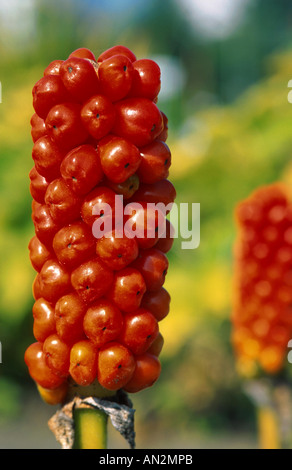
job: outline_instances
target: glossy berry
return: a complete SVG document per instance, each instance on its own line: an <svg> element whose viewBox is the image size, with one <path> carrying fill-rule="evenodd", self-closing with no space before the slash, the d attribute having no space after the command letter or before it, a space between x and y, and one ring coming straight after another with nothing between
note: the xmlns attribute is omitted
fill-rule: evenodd
<svg viewBox="0 0 292 470"><path fill-rule="evenodd" d="M80 297L85 303L89 303L95 301L105 294L106 294L112 284L114 275L112 270L102 263L102 261L98 258L94 258L78 266L71 274L71 281L72 285Z"/></svg>
<svg viewBox="0 0 292 470"><path fill-rule="evenodd" d="M72 191L78 196L83 196L89 193L96 185L100 183L103 177L103 174L98 154L96 150L91 145L85 144L73 149L66 155L61 164L60 167L61 176Z"/></svg>
<svg viewBox="0 0 292 470"><path fill-rule="evenodd" d="M115 216L116 194L113 190L103 185L99 185L87 194L83 201L81 208L81 216L83 221L91 227L98 218L102 217L107 217L112 230Z"/></svg>
<svg viewBox="0 0 292 470"><path fill-rule="evenodd" d="M51 108L45 120L46 128L49 136L56 145L64 151L68 151L76 146L84 144L88 136L88 132L83 125L80 114L81 107L78 103L72 102L63 102Z"/></svg>
<svg viewBox="0 0 292 470"><path fill-rule="evenodd" d="M98 355L97 371L98 373L97 377L100 384L105 388L109 390L117 390L123 387L131 378L134 372L135 366L135 359L130 350L118 342L107 343L107 344L100 348Z"/></svg>
<svg viewBox="0 0 292 470"><path fill-rule="evenodd" d="M160 354L163 348L164 342L164 338L161 333L162 332L159 332L156 338L147 350L147 353L153 355L157 357L159 357Z"/></svg>
<svg viewBox="0 0 292 470"><path fill-rule="evenodd" d="M85 339L85 335L83 331L83 319L86 312L87 307L85 303L81 300L80 296L75 292L72 292L60 297L57 301L55 305L55 319L56 331L58 335L62 340L68 344L71 344L80 340Z"/></svg>
<svg viewBox="0 0 292 470"><path fill-rule="evenodd" d="M34 300L38 300L41 296L41 293L39 287L39 272L35 277L32 284L32 292Z"/></svg>
<svg viewBox="0 0 292 470"><path fill-rule="evenodd" d="M43 204L36 207L33 212L32 216L32 220L34 224L35 229L35 233L40 242L46 246L46 247L50 247L53 241L55 235L61 227L60 222L57 222L52 218L49 205Z"/></svg>
<svg viewBox="0 0 292 470"><path fill-rule="evenodd" d="M70 352L70 347L65 342L61 340L57 334L52 334L46 338L43 344L43 350L45 357L46 363L55 374L61 377L67 377L69 374Z"/></svg>
<svg viewBox="0 0 292 470"><path fill-rule="evenodd" d="M34 113L31 118L30 122L31 126L31 135L33 142L35 142L41 137L42 137L47 134L47 132L44 119L43 119L36 113Z"/></svg>
<svg viewBox="0 0 292 470"><path fill-rule="evenodd" d="M69 187L65 182L63 178L58 178L50 183L46 191L45 198L45 202L49 209L52 219L57 223L64 223L64 224L72 222L78 219L80 215L80 209L82 201Z"/></svg>
<svg viewBox="0 0 292 470"><path fill-rule="evenodd" d="M70 274L58 261L54 260L47 260L44 264L39 274L39 291L44 299L50 302L56 302L58 298L70 291L71 287L70 278Z"/></svg>
<svg viewBox="0 0 292 470"><path fill-rule="evenodd" d="M35 342L30 345L26 350L24 355L24 359L27 366L30 374L33 380L37 383L44 388L49 389L53 389L58 387L64 382L64 378L57 375L53 372L47 364L45 360L45 355L42 348L42 344L39 342Z"/></svg>
<svg viewBox="0 0 292 470"><path fill-rule="evenodd" d="M81 116L82 122L84 126L92 137L96 139L100 139L107 135L111 130L114 124L116 115L115 108L110 99L103 95L99 94L91 97L83 104L81 111Z"/></svg>
<svg viewBox="0 0 292 470"><path fill-rule="evenodd" d="M41 269L45 262L52 258L53 258L53 250L49 250L37 237L38 236L33 236L30 241L28 246L30 259L32 265L34 269L39 273Z"/></svg>
<svg viewBox="0 0 292 470"><path fill-rule="evenodd" d="M127 267L116 272L108 294L108 298L114 302L117 307L121 310L125 312L131 312L139 308L142 298L146 290L146 285L144 279L139 270L135 269L131 267Z"/></svg>
<svg viewBox="0 0 292 470"><path fill-rule="evenodd" d="M48 113L52 107L63 102L63 101L68 99L68 94L66 90L62 81L58 75L46 75L39 80L34 86L32 91L33 97L33 106L35 111L39 117L45 119Z"/></svg>
<svg viewBox="0 0 292 470"><path fill-rule="evenodd" d="M74 55L65 60L60 67L60 77L67 91L71 94L73 98L82 103L94 94L98 93L99 84L97 75L93 66L90 61L86 60L85 58L77 57Z"/></svg>
<svg viewBox="0 0 292 470"><path fill-rule="evenodd" d="M139 270L145 281L146 287L148 291L153 292L160 290L164 283L168 268L169 263L167 258L165 254L161 252L154 247L150 249L142 251L137 258L132 264L133 267Z"/></svg>
<svg viewBox="0 0 292 470"><path fill-rule="evenodd" d="M60 67L63 62L63 60L57 59L55 60L54 60L45 68L44 72L44 76L49 75L59 75Z"/></svg>
<svg viewBox="0 0 292 470"><path fill-rule="evenodd" d="M124 230L128 237L136 236L138 246L142 249L152 248L157 242L159 237L163 235L165 220L164 213L157 207L153 203L152 205L144 202L139 203L129 203L125 209L125 217Z"/></svg>
<svg viewBox="0 0 292 470"><path fill-rule="evenodd" d="M120 100L128 94L131 88L134 70L131 60L124 55L115 55L105 59L101 62L98 70L98 74L101 92L113 102Z"/></svg>
<svg viewBox="0 0 292 470"><path fill-rule="evenodd" d="M161 180L168 178L170 165L171 165L171 154L169 148L166 143L158 140L156 140L148 145L143 147L140 149L141 155L141 162L137 173L139 177L141 183L152 184L156 183Z"/></svg>
<svg viewBox="0 0 292 470"><path fill-rule="evenodd" d="M151 354L145 353L135 357L136 362L136 366L133 374L131 378L127 384L123 387L125 391L131 393L135 393L152 386L156 382L160 375L161 371L161 364L157 356Z"/></svg>
<svg viewBox="0 0 292 470"><path fill-rule="evenodd" d="M115 106L116 110L116 119L113 129L113 133L128 140L138 147L146 145L156 139L163 129L163 121L162 116L157 106L152 101L145 98L129 98L117 102Z"/></svg>
<svg viewBox="0 0 292 470"><path fill-rule="evenodd" d="M133 62L133 69L134 69L131 89L129 95L129 96L134 97L143 97L148 99L153 100L158 96L161 86L161 72L160 68L156 62L150 59L140 59Z"/></svg>
<svg viewBox="0 0 292 470"><path fill-rule="evenodd" d="M123 183L138 170L141 160L141 156L138 148L130 142L117 136L109 135L100 140L98 147L100 162L104 173L108 179L114 183Z"/></svg>
<svg viewBox="0 0 292 470"><path fill-rule="evenodd" d="M69 371L71 376L76 383L82 386L86 386L91 384L96 378L97 374L97 351L93 344L88 340L81 340L73 345L70 352L70 362Z"/></svg>
<svg viewBox="0 0 292 470"><path fill-rule="evenodd" d="M82 47L75 50L71 53L69 54L69 58L74 57L89 59L94 61L96 60L95 56L91 50L87 48L83 47Z"/></svg>
<svg viewBox="0 0 292 470"><path fill-rule="evenodd" d="M55 316L54 305L43 298L38 298L34 303L32 310L34 322L33 323L33 333L36 340L43 343L47 337L55 333L56 331Z"/></svg>
<svg viewBox="0 0 292 470"><path fill-rule="evenodd" d="M142 307L148 310L153 314L157 321L161 321L168 315L170 308L170 303L171 299L170 295L167 290L162 286L160 289L153 292L147 291L144 295L142 299L141 306Z"/></svg>
<svg viewBox="0 0 292 470"><path fill-rule="evenodd" d="M82 221L79 220L74 223L72 223L61 228L55 235L53 241L53 248L56 256L60 263L71 270L84 262L95 254L95 240L89 227Z"/></svg>
<svg viewBox="0 0 292 470"><path fill-rule="evenodd" d="M174 186L168 179L164 179L152 184L140 183L138 188L131 199L131 201L138 202L142 202L158 204L161 203L165 206L166 213L169 213L174 202L176 198L176 191Z"/></svg>
<svg viewBox="0 0 292 470"><path fill-rule="evenodd" d="M175 236L175 229L171 222L167 219L165 219L165 229L162 234L159 238L155 246L155 248L163 252L164 253L168 253L171 249L173 245Z"/></svg>
<svg viewBox="0 0 292 470"><path fill-rule="evenodd" d="M163 129L159 135L157 136L157 140L158 140L166 142L166 141L168 137L168 119L166 115L163 111L160 110L161 116L162 116L163 124Z"/></svg>
<svg viewBox="0 0 292 470"><path fill-rule="evenodd" d="M37 171L35 165L31 170L29 174L30 182L30 191L31 195L33 198L33 200L41 204L45 203L45 194L49 183L44 176L40 175Z"/></svg>
<svg viewBox="0 0 292 470"><path fill-rule="evenodd" d="M84 317L83 324L83 328L86 335L96 347L100 347L109 342L117 339L121 332L124 323L124 319L122 314L118 308L113 303L106 299L102 299L92 304L88 309Z"/></svg>
<svg viewBox="0 0 292 470"><path fill-rule="evenodd" d="M127 57L133 62L137 59L135 55L130 49L125 46L121 45L116 45L106 50L100 54L97 60L100 63L109 58L116 55L123 55Z"/></svg>
<svg viewBox="0 0 292 470"><path fill-rule="evenodd" d="M138 355L147 351L158 335L159 330L157 321L150 311L140 308L132 312L127 312L124 316L124 326L119 338L119 341L131 350L134 355Z"/></svg>
<svg viewBox="0 0 292 470"><path fill-rule="evenodd" d="M115 231L111 231L96 241L96 253L106 266L107 265L110 269L119 270L124 268L137 258L139 251L139 247L135 237L130 238L123 233L121 234Z"/></svg>
<svg viewBox="0 0 292 470"><path fill-rule="evenodd" d="M37 140L34 144L32 151L32 157L34 161L37 172L42 176L48 181L51 181L56 178L60 175L60 165L64 157L64 153L52 140L48 135L44 135Z"/></svg>

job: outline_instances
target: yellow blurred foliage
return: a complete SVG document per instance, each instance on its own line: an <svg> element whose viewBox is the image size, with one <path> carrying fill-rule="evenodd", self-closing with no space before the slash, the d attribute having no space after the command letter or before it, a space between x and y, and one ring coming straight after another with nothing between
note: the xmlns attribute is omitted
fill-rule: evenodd
<svg viewBox="0 0 292 470"><path fill-rule="evenodd" d="M170 313L160 324L160 328L163 335L166 338L163 349L163 354L167 356L175 355L179 349L186 341L190 340L206 314L225 318L229 315L230 295L230 272L227 266L221 263L210 267L203 272L201 270L197 277L192 271L182 266L176 266L169 271L165 285L166 289L170 292L171 298Z"/></svg>

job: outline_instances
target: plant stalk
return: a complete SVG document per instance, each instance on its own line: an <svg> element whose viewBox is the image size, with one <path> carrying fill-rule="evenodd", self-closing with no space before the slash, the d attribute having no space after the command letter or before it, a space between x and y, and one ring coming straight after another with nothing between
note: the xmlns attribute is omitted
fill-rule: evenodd
<svg viewBox="0 0 292 470"><path fill-rule="evenodd" d="M91 408L80 408L76 407L73 412L74 426L74 440L73 449L107 449L107 428L108 416L102 410Z"/></svg>
<svg viewBox="0 0 292 470"><path fill-rule="evenodd" d="M279 429L279 422L276 410L268 406L262 406L258 408L257 413L258 429L259 447L262 449L281 449L281 441Z"/></svg>

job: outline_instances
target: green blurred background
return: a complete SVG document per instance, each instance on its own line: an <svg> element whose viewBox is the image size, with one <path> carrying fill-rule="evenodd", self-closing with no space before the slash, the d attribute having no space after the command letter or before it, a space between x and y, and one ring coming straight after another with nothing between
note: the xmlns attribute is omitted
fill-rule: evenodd
<svg viewBox="0 0 292 470"><path fill-rule="evenodd" d="M77 47L88 47L98 56L103 50L116 44L127 45L139 58L148 57L156 59L162 70L162 88L158 104L169 118L169 144L173 161L170 178L177 188L177 202L201 203L201 244L196 250L181 250L181 239L176 239L169 257L170 267L165 285L172 297L170 314L160 324L165 343L161 356L162 374L155 386L131 397L136 411L137 448L210 448L257 447L255 409L244 393L241 379L237 374L230 339L232 248L235 235L233 212L235 204L259 185L278 180L291 181L292 106L288 101L288 82L292 77L292 3L288 0L50 0L0 0L0 78L2 86L2 102L0 106L0 337L3 361L0 365L0 448L60 448L47 426L47 421L57 409L42 402L23 362L24 349L33 341L31 308L33 303L31 287L35 274L30 264L27 246L33 234L28 174L32 166L29 120L33 112L31 90L47 65L54 59L64 59ZM110 429L110 447L128 447L121 438Z"/></svg>

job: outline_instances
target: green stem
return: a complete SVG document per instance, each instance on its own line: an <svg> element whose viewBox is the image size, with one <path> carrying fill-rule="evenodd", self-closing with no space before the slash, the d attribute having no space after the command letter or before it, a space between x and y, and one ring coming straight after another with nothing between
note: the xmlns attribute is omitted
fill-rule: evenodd
<svg viewBox="0 0 292 470"><path fill-rule="evenodd" d="M73 410L74 428L74 442L73 449L107 449L107 426L108 416L102 411L95 408L87 408L80 407Z"/></svg>

